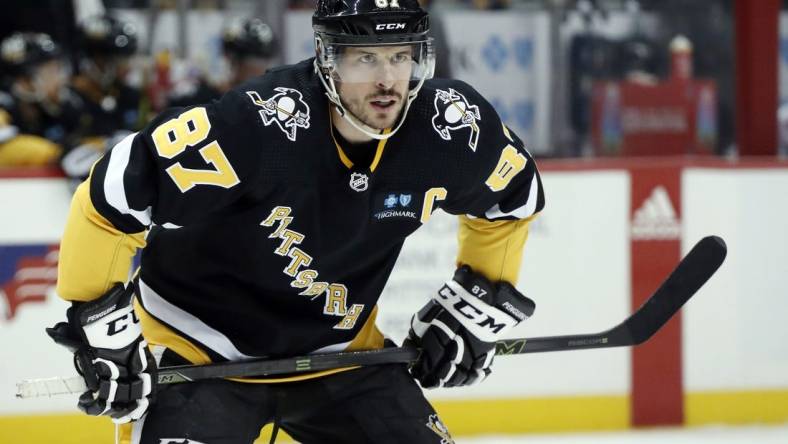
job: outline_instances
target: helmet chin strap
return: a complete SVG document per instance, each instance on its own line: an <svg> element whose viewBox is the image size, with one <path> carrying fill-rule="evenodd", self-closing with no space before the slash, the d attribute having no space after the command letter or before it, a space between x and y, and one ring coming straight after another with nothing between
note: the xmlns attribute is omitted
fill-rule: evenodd
<svg viewBox="0 0 788 444"><path fill-rule="evenodd" d="M367 125L360 121L342 105L341 101L336 89L336 84L330 74L322 72L317 60L315 58L314 66L320 80L326 90L326 94L330 102L336 106L340 115L356 129L366 135L376 140L385 140L393 136L400 128L404 123L408 111L413 101L422 87L426 79L426 74L422 76L417 85L408 93L407 100L398 124L392 131L385 134L376 133Z"/></svg>

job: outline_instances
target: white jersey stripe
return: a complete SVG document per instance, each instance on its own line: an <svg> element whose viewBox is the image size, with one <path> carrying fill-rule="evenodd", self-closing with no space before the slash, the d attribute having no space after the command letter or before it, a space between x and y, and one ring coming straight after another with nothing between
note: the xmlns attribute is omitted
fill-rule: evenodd
<svg viewBox="0 0 788 444"><path fill-rule="evenodd" d="M140 419L132 423L132 428L131 439L130 444L140 444L141 442L142 432L145 422L147 415L143 415ZM116 426L116 432L117 430L117 424Z"/></svg>
<svg viewBox="0 0 788 444"><path fill-rule="evenodd" d="M141 223L148 227L151 223L151 206L142 211L134 210L130 208L126 194L124 183L124 175L130 159L131 149L134 138L138 133L134 133L127 136L110 151L110 157L104 181L104 191L106 202L115 209L121 213L131 215Z"/></svg>
<svg viewBox="0 0 788 444"><path fill-rule="evenodd" d="M162 321L208 347L218 354L229 360L251 359L255 357L240 352L227 336L206 324L198 318L177 307L164 299L140 279L139 286L143 307L151 314Z"/></svg>
<svg viewBox="0 0 788 444"><path fill-rule="evenodd" d="M533 215L536 209L538 199L539 183L535 174L531 181L529 195L525 205L505 213L500 210L499 204L497 204L490 209L485 213L485 217L492 220L493 219L505 217L515 217L519 219L524 219Z"/></svg>

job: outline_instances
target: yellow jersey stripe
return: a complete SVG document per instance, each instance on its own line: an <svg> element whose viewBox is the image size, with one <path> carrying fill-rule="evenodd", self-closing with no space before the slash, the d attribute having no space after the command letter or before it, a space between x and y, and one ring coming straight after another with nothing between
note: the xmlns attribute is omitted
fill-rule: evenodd
<svg viewBox="0 0 788 444"><path fill-rule="evenodd" d="M89 180L78 187L72 201L64 235L60 245L58 272L57 292L63 299L75 301L88 301L98 298L117 282L127 282L133 257L137 249L145 246L144 232L126 234L113 227L111 223L98 213L90 198Z"/></svg>
<svg viewBox="0 0 788 444"><path fill-rule="evenodd" d="M492 281L505 281L514 285L517 281L522 260L523 249L528 236L528 229L530 221L535 217L519 220L490 221L482 218L472 219L466 216L459 216L460 224L458 232L459 249L457 259L458 265L468 265L475 271L480 273Z"/></svg>
<svg viewBox="0 0 788 444"><path fill-rule="evenodd" d="M370 172L374 172L378 165L382 156L385 147L388 139L381 139L378 143L375 156L370 166ZM384 135L391 133L391 128L386 128L383 132Z"/></svg>

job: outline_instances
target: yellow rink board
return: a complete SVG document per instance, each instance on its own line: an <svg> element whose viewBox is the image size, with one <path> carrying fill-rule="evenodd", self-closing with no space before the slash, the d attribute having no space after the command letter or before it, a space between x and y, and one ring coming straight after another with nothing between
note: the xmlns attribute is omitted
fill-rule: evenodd
<svg viewBox="0 0 788 444"><path fill-rule="evenodd" d="M629 400L628 396L596 396L592 397L567 397L436 401L434 405L454 437L484 434L511 434L603 430L620 430L629 427L630 419ZM689 426L712 424L777 423L788 422L788 390L770 390L766 391L714 392L691 393L685 396L685 423ZM62 414L58 415L0 416L0 444L84 444L114 444L114 426L107 418L94 418L79 414ZM271 426L262 431L258 444L268 443ZM285 434L281 433L277 442L291 442Z"/></svg>

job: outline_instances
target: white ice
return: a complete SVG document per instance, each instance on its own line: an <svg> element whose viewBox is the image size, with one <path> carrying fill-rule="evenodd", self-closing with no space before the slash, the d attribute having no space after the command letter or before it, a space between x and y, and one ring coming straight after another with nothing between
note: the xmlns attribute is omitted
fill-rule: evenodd
<svg viewBox="0 0 788 444"><path fill-rule="evenodd" d="M477 438L464 438L456 439L456 444L628 444L632 443L643 444L704 444L708 443L719 444L788 444L788 424L783 425L739 426L724 426L689 428L662 428L614 432L597 432L580 434L568 433L541 435L543 434L486 436Z"/></svg>

